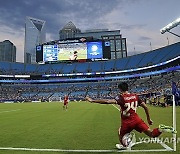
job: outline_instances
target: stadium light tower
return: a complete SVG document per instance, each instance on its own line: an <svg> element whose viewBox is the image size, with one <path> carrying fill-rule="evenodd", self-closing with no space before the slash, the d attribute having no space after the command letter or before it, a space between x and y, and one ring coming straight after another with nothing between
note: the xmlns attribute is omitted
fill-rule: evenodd
<svg viewBox="0 0 180 154"><path fill-rule="evenodd" d="M170 30L179 25L180 25L180 18L177 19L171 23L170 23L166 26L161 29L160 30L161 34L165 34L163 33L168 32L178 37L180 37L180 36L170 31Z"/></svg>

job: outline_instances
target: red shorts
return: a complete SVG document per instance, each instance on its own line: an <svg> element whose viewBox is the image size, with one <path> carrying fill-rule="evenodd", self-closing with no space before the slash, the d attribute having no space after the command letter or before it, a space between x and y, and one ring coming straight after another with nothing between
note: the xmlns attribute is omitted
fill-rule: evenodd
<svg viewBox="0 0 180 154"><path fill-rule="evenodd" d="M149 129L149 127L143 120L138 117L134 117L136 118L132 120L134 121L131 121L123 120L122 123L120 130L120 132L119 132L121 137L123 137L126 133L130 133L131 131L135 129L136 131L140 132L140 133L145 131Z"/></svg>
<svg viewBox="0 0 180 154"><path fill-rule="evenodd" d="M64 105L67 105L68 103L69 102L64 102Z"/></svg>

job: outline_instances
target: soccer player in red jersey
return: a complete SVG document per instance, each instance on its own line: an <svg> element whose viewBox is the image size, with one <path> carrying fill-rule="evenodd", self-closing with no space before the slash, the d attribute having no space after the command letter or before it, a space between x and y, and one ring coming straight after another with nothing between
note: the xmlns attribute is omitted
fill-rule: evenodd
<svg viewBox="0 0 180 154"><path fill-rule="evenodd" d="M120 144L116 144L116 147L119 149L124 149L129 145L125 145L122 140L124 135L129 133L133 130L135 129L137 131L141 133L142 132L149 136L150 137L158 137L163 132L167 132L176 133L176 132L172 127L163 125L159 125L159 128L156 128L152 130L149 127L138 115L136 112L137 107L140 106L143 108L146 114L148 124L151 125L153 124L153 121L151 120L148 108L146 105L136 94L128 92L128 84L125 82L123 82L119 84L118 87L121 93L114 99L106 99L94 100L89 97L86 97L86 100L93 103L108 104L117 104L120 106L121 110L121 127L120 127L118 132Z"/></svg>
<svg viewBox="0 0 180 154"><path fill-rule="evenodd" d="M69 100L68 95L65 95L64 98L64 104L63 109L66 109L67 111L68 106L68 102Z"/></svg>

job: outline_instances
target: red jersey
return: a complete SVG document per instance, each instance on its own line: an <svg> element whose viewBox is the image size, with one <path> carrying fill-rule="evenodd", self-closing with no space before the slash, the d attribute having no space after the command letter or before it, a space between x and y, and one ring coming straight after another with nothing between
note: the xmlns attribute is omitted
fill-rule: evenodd
<svg viewBox="0 0 180 154"><path fill-rule="evenodd" d="M68 103L68 96L65 96L64 99L64 103Z"/></svg>
<svg viewBox="0 0 180 154"><path fill-rule="evenodd" d="M141 99L135 94L131 93L125 93L123 94L122 94L118 96L115 98L117 102L118 106L119 104L121 108L121 116L122 120L126 120L128 121L135 120L138 115L137 116L136 110L138 106L142 103Z"/></svg>

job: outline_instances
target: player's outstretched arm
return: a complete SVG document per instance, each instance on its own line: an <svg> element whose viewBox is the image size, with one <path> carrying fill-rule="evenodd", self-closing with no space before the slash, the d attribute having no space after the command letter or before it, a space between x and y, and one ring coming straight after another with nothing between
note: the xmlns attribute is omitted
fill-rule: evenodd
<svg viewBox="0 0 180 154"><path fill-rule="evenodd" d="M150 124L148 125L152 125L153 123L153 122L150 117L149 110L147 106L143 101L141 104L141 108L142 106L145 111L148 123Z"/></svg>
<svg viewBox="0 0 180 154"><path fill-rule="evenodd" d="M88 97L85 98L85 99L90 102L94 103L105 104L117 104L115 99L99 99L93 100L92 98Z"/></svg>

